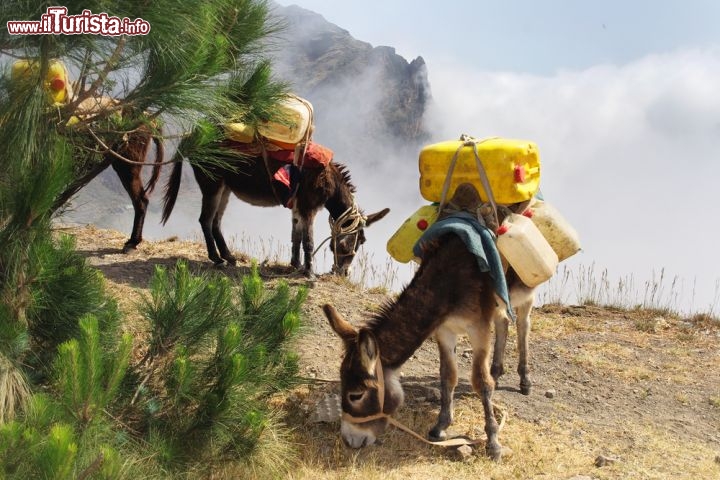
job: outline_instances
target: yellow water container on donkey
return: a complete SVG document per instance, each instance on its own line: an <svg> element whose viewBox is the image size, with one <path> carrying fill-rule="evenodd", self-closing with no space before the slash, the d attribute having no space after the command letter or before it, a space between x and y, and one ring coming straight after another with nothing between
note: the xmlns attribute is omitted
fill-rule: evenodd
<svg viewBox="0 0 720 480"><path fill-rule="evenodd" d="M242 143L251 143L255 141L255 130L254 126L243 123L237 122L235 123L227 123L223 125L226 137L231 140Z"/></svg>
<svg viewBox="0 0 720 480"><path fill-rule="evenodd" d="M540 179L540 159L536 144L530 141L498 138L491 138L483 140L471 140L477 148L478 155L486 173L496 202L500 204L511 204L529 200L538 191ZM473 184L484 201L488 201L488 196L482 185L476 164L473 144L462 140L437 143L424 147L419 154L420 188L422 196L428 201L439 202L451 161L457 152L458 157L453 173L447 199L452 198L457 186L465 182Z"/></svg>
<svg viewBox="0 0 720 480"><path fill-rule="evenodd" d="M271 121L260 122L257 126L257 132L261 135L277 145L287 149L293 149L295 145L308 138L312 134L313 122L313 108L310 102L300 97L293 95L289 95L279 102L276 117Z"/></svg>
<svg viewBox="0 0 720 480"><path fill-rule="evenodd" d="M67 103L72 95L72 88L70 84L68 71L64 63L58 60L51 60L48 65L48 70L45 78L43 81L44 87L52 104L58 105ZM32 75L36 76L41 64L35 60L18 60L13 63L11 73L11 79L15 81L23 79L28 80Z"/></svg>
<svg viewBox="0 0 720 480"><path fill-rule="evenodd" d="M438 204L422 206L407 219L395 233L390 238L387 243L387 251L394 259L402 263L406 263L415 259L413 252L413 248L415 244L426 230L437 220L438 214Z"/></svg>
<svg viewBox="0 0 720 480"><path fill-rule="evenodd" d="M309 138L313 128L313 108L310 102L295 95L289 95L278 102L276 115L273 119L260 122L256 127L242 122L227 123L223 125L226 137L231 140L242 143L253 143L256 139L256 134L268 140L275 145L284 149L291 150L299 143Z"/></svg>

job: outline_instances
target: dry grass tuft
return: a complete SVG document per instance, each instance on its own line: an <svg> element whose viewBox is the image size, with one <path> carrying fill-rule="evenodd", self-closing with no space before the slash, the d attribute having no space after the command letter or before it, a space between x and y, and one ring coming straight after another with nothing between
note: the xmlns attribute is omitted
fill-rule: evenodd
<svg viewBox="0 0 720 480"><path fill-rule="evenodd" d="M24 376L4 355L0 354L0 425L5 423L14 419L18 409L22 409L22 407L30 397L31 393Z"/></svg>
<svg viewBox="0 0 720 480"><path fill-rule="evenodd" d="M706 329L720 330L720 318L716 317L709 313L698 313L691 316L688 320L691 324L697 328Z"/></svg>

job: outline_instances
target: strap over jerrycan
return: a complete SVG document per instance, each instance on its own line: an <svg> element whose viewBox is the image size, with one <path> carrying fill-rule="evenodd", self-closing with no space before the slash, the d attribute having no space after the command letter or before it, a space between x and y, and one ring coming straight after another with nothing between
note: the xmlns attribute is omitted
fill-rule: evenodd
<svg viewBox="0 0 720 480"><path fill-rule="evenodd" d="M496 204L512 204L529 200L538 191L540 179L540 160L537 146L532 141L497 138L479 140L463 135L460 140L441 142L424 147L419 154L420 188L422 196L430 202L440 202L444 185L452 159L457 155L457 160L451 177L449 189L446 194L448 199L452 197L458 185L467 182L475 186L484 202L489 200L476 165L475 149L486 173Z"/></svg>

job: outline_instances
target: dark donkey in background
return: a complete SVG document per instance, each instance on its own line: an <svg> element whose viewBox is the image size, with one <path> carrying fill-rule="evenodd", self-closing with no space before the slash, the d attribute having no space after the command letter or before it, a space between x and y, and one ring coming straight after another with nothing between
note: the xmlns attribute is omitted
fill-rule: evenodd
<svg viewBox="0 0 720 480"><path fill-rule="evenodd" d="M149 195L154 189L159 177L164 154L164 148L159 127L142 126L127 134L124 139L112 145L111 152L106 152L98 165L60 195L55 204L55 208L60 208L83 187L110 165L114 169L131 200L134 210L134 217L133 226L130 237L125 243L122 252L126 253L137 248L142 241L142 233L149 200ZM143 163L150 148L151 142L155 144L156 153L154 164ZM142 168L147 165L152 165L152 173L146 184L142 183Z"/></svg>
<svg viewBox="0 0 720 480"><path fill-rule="evenodd" d="M340 368L342 412L341 432L344 442L354 448L371 445L387 426L388 419L403 403L404 395L399 379L399 370L427 338L434 336L439 347L441 392L440 409L436 424L429 432L430 440L444 440L453 418L453 393L458 381L455 346L458 334L467 333L473 349L471 380L472 387L482 400L487 438L486 453L493 459L500 459L503 450L498 439L499 427L494 414L492 396L497 380L504 372L504 357L509 319L504 303L498 300L490 273L481 271L474 256L457 235L450 233L438 238L425 247L422 263L411 282L394 302L386 306L358 331L330 305L324 305L324 311L332 328L344 341L346 352ZM510 301L517 317L520 387L522 394L530 394L531 383L528 377L528 338L534 290L522 283L511 268L506 275ZM493 322L496 330L492 367L490 362Z"/></svg>
<svg viewBox="0 0 720 480"><path fill-rule="evenodd" d="M313 225L316 214L324 206L330 214L331 232L330 246L334 257L333 272L346 275L359 246L365 242L364 228L381 219L390 211L386 208L374 214L364 215L355 202L354 196L355 190L346 167L333 161L324 168L303 168L292 211L292 254L291 265L296 269L300 268L300 245L304 250L304 266L306 275L312 275L312 261L314 246ZM221 231L221 222L231 192L243 201L256 206L270 207L282 204L272 183L271 172L275 172L285 164L279 161L261 156L239 157L230 155L226 159L228 167L212 166L201 168L193 164L194 175L202 193L202 207L199 219L206 243L209 259L219 266L225 262L234 266L236 260L230 251ZM167 221L175 205L181 180L182 162L178 161L175 165L166 187L162 220Z"/></svg>
<svg viewBox="0 0 720 480"><path fill-rule="evenodd" d="M164 154L164 146L159 132L154 134L145 128L129 135L128 139L115 145L112 150L135 163L129 163L114 157L111 164L126 191L129 195L134 209L134 219L131 235L123 247L124 254L136 248L142 241L142 233L150 195L154 189L159 177ZM155 145L156 153L151 175L147 183L143 186L141 174L142 167L150 146L151 140Z"/></svg>

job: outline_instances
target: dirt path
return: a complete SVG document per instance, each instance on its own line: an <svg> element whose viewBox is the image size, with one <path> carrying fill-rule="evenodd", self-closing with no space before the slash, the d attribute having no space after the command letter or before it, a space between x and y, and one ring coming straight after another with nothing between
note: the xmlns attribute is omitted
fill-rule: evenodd
<svg viewBox="0 0 720 480"><path fill-rule="evenodd" d="M509 343L506 370L494 399L508 410L510 418L501 440L512 447L516 455L496 467L477 455L469 462L456 462L451 455L416 445L398 432L390 432L384 446L360 452L350 451L339 444L337 426L310 422L313 406L324 394L337 392L337 372L342 352L340 342L327 325L320 307L330 302L356 326L388 298L382 293L363 290L335 277L323 276L312 283L301 277L288 277L290 285L305 285L311 289L305 308L306 327L297 345L301 358L301 375L319 381L295 393L286 403L290 422L308 454L292 478L476 478L480 472L498 478L720 478L720 326L707 318L682 319L646 311L619 311L587 306L546 306L534 312L531 339L531 377L535 386L530 396L519 394L513 335ZM77 237L79 250L102 271L124 310L131 312L139 290L145 289L155 264L173 265L180 258L188 260L193 271L212 270L201 245L176 241L146 243L133 255L118 254L125 236L113 231L85 227L64 229ZM432 423L437 410L437 356L434 344L427 341L403 367L403 381L408 399L400 417L423 433ZM471 358L467 341L459 342L460 380L455 428L459 433L482 433L482 409L467 380ZM274 265L261 270L271 282L286 268ZM238 267L222 270L231 277L247 273L247 262ZM600 469L593 464L600 454L612 462Z"/></svg>

